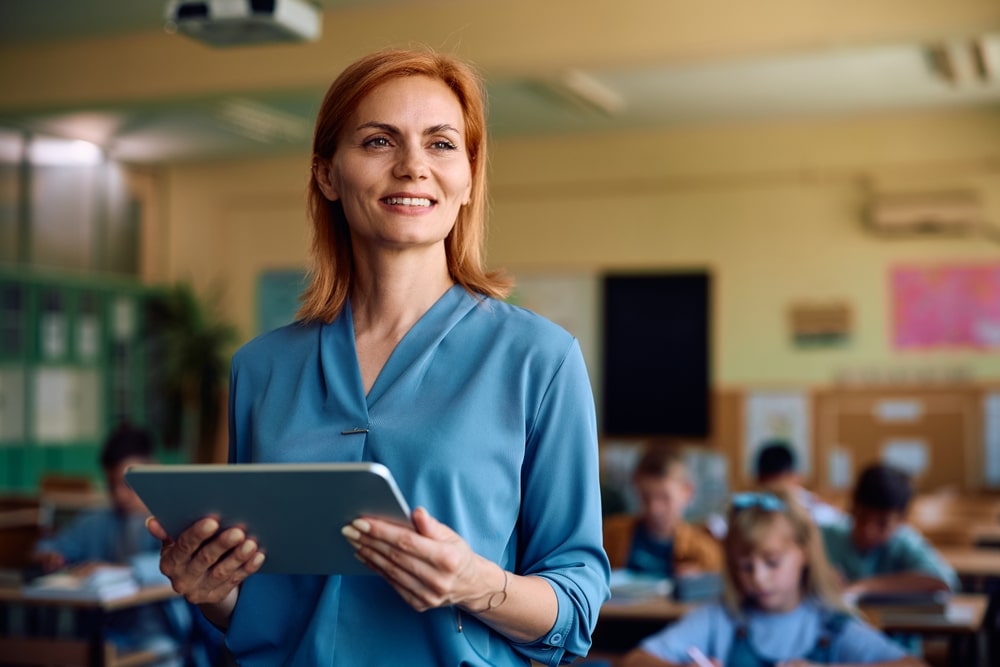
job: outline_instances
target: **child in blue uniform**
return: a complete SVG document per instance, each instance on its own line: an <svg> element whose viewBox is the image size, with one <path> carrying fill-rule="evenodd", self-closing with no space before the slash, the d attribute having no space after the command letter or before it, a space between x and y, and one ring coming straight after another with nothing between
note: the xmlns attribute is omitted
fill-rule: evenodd
<svg viewBox="0 0 1000 667"><path fill-rule="evenodd" d="M160 543L145 530L147 510L140 499L125 482L124 473L131 465L153 462L153 443L147 431L123 425L109 435L101 451L100 463L105 476L110 502L109 506L84 513L63 529L34 546L34 559L43 572L52 572L66 567L82 573L100 564L129 565L140 584L168 583L159 570ZM219 659L212 651L222 643L218 631L199 624L198 630L207 633L205 643L199 640L192 645L193 621L188 605L180 598L160 603L137 607L110 615L105 622L104 635L122 651L141 650L162 654L162 659L155 663L158 667L180 665L186 653L192 664L202 667L213 664Z"/></svg>
<svg viewBox="0 0 1000 667"><path fill-rule="evenodd" d="M730 528L725 541L726 562L724 600L697 608L679 621L643 641L639 647L623 658L622 667L658 667L693 663L690 651L695 648L720 667L762 667L819 664L874 664L904 666L923 664L874 629L851 615L843 606L836 580L826 561L820 536L806 512L784 493L739 493L732 498L728 519Z"/></svg>

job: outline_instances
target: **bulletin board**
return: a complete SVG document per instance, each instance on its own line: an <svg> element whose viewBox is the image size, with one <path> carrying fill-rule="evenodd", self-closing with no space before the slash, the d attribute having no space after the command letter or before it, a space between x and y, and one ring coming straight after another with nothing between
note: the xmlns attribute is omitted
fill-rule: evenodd
<svg viewBox="0 0 1000 667"><path fill-rule="evenodd" d="M862 468L881 461L903 469L912 475L917 490L926 491L949 487L961 489L975 489L984 486L982 433L981 390L970 386L833 388L820 391L814 395L817 426L816 459L819 488L843 492L835 482L842 478L852 482Z"/></svg>

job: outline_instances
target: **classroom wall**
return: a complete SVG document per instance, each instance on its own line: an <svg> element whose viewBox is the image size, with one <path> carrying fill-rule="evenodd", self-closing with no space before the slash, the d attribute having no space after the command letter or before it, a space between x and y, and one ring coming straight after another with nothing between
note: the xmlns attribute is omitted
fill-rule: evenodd
<svg viewBox="0 0 1000 667"><path fill-rule="evenodd" d="M492 224L488 247L488 263L518 271L575 271L707 267L714 273L714 382L719 385L774 383L824 384L849 369L962 368L972 380L1000 378L1000 356L962 350L927 353L896 353L891 344L889 273L893 266L996 262L1000 246L984 239L935 237L887 240L872 236L861 223L868 192L975 188L984 200L989 219L1000 224L1000 112L985 108L980 111L939 111L854 118L686 127L594 136L500 139L493 143L491 161ZM253 333L255 278L262 269L304 266L309 242L303 203L309 156L172 166L161 173L156 226L149 265L160 267L150 279L192 279L201 290L219 284L226 290L228 312L245 338ZM838 300L849 303L855 324L847 346L804 350L791 346L785 311L792 302Z"/></svg>

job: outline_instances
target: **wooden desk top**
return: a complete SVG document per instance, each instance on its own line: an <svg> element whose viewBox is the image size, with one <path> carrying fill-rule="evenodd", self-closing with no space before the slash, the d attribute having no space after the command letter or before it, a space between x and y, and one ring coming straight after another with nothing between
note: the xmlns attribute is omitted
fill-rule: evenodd
<svg viewBox="0 0 1000 667"><path fill-rule="evenodd" d="M137 593L108 600L87 600L76 598L34 597L25 595L20 586L6 586L0 587L0 602L17 603L32 605L100 609L105 612L109 612L166 600L179 596L170 585L156 585L141 588Z"/></svg>
<svg viewBox="0 0 1000 667"><path fill-rule="evenodd" d="M884 631L905 632L924 634L955 634L976 633L982 628L989 597L982 594L956 594L951 598L945 615L921 613L894 613L882 615L868 610L863 610L864 618ZM677 620L696 605L688 603L681 603L665 598L652 598L633 601L610 601L601 606L600 621L644 620L667 623Z"/></svg>
<svg viewBox="0 0 1000 667"><path fill-rule="evenodd" d="M941 555L956 571L961 576L1000 577L1000 549L992 548L962 547L941 547L937 549Z"/></svg>

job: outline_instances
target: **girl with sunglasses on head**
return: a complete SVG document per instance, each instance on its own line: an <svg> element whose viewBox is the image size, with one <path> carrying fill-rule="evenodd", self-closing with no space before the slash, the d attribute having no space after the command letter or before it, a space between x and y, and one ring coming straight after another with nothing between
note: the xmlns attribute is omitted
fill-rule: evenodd
<svg viewBox="0 0 1000 667"><path fill-rule="evenodd" d="M911 667L923 664L875 629L851 615L842 602L837 580L827 563L819 533L807 513L783 492L737 494L732 497L728 514L729 530L724 545L726 559L723 600L696 608L679 621L647 639L621 661L622 667L655 667L710 662L717 667L802 667L813 664L874 664Z"/></svg>

